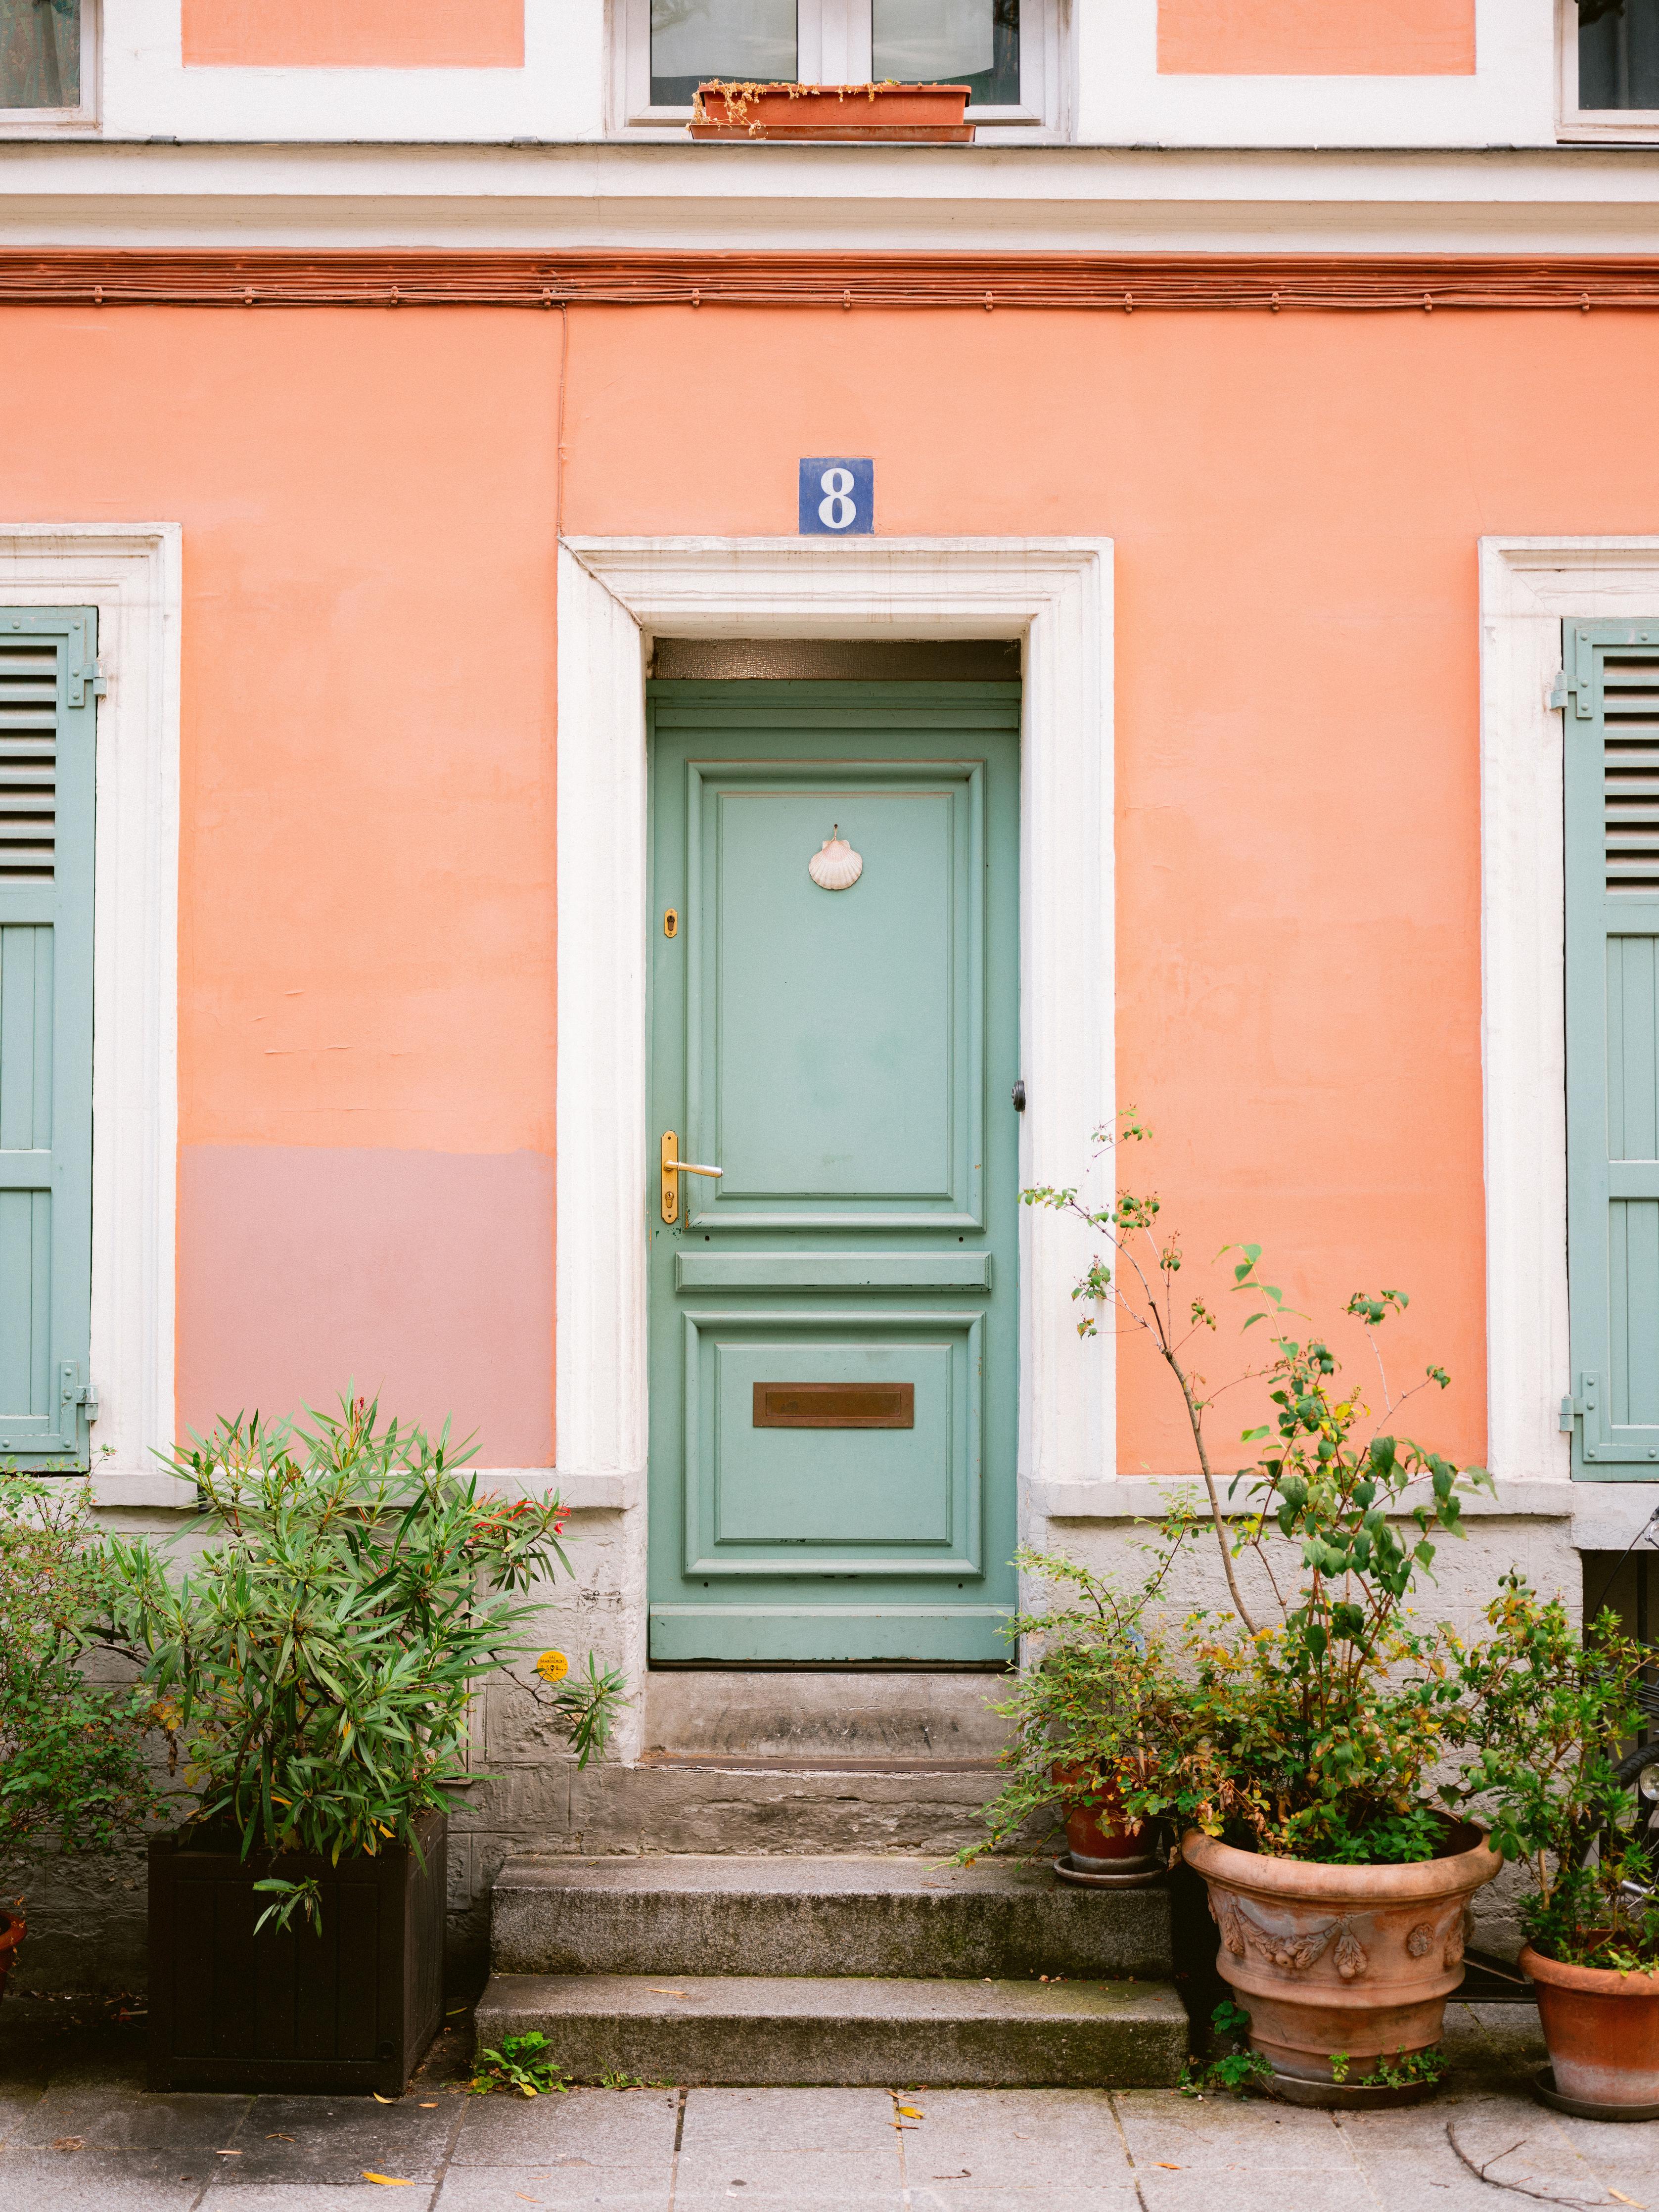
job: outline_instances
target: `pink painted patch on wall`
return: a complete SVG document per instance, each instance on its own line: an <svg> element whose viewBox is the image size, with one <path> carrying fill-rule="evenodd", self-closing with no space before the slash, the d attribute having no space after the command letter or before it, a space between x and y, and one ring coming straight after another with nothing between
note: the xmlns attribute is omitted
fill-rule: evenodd
<svg viewBox="0 0 1659 2212"><path fill-rule="evenodd" d="M1475 0L1158 0L1158 72L1224 75L1345 76L1473 74L1476 67Z"/></svg>
<svg viewBox="0 0 1659 2212"><path fill-rule="evenodd" d="M477 1431L477 1461L491 1466L550 1467L553 1456L553 1161L536 1152L474 1155L410 1151L301 1147L195 1146L181 1152L179 1216L178 1413L181 1429L204 1430L222 1413L292 1413L306 1404L328 1407L346 1387L380 1399L382 1412L435 1426L450 1415L458 1437Z"/></svg>
<svg viewBox="0 0 1659 2212"><path fill-rule="evenodd" d="M522 68L524 61L524 0L182 0L182 52L185 66L419 68L423 67Z"/></svg>

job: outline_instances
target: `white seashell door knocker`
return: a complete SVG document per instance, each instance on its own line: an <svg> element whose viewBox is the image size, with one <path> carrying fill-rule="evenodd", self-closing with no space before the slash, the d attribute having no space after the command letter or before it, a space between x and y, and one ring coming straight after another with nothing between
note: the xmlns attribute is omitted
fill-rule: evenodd
<svg viewBox="0 0 1659 2212"><path fill-rule="evenodd" d="M847 841L839 838L839 824L833 825L831 837L824 841L819 851L808 862L809 874L818 886L829 891L842 891L855 884L862 874L863 859Z"/></svg>

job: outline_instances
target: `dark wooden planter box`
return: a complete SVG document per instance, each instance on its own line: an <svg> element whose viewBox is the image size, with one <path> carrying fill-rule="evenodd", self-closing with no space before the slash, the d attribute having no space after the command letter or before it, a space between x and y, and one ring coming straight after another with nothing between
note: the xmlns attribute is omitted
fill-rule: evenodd
<svg viewBox="0 0 1659 2212"><path fill-rule="evenodd" d="M417 1824L425 1863L404 1846L331 1864L325 1859L285 1855L277 1869L285 1880L316 1875L320 1884L321 1933L299 1917L287 1932L252 1931L271 1898L252 1886L270 1869L270 1854L256 1851L243 1861L235 1846L185 1830L152 1840L149 1856L149 2085L153 2091L185 2088L401 2094L441 2022L447 1870L447 1817L431 1813Z"/></svg>

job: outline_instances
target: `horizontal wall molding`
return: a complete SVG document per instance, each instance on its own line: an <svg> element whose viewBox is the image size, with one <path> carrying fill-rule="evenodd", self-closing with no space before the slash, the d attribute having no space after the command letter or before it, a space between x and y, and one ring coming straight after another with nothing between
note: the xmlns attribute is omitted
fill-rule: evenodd
<svg viewBox="0 0 1659 2212"><path fill-rule="evenodd" d="M916 254L376 252L234 254L220 252L72 251L0 253L0 305L414 307L480 305L546 310L570 304L871 307L1042 308L1101 311L1420 312L1486 308L1586 312L1659 307L1659 258L1608 256L1539 258L1502 256Z"/></svg>

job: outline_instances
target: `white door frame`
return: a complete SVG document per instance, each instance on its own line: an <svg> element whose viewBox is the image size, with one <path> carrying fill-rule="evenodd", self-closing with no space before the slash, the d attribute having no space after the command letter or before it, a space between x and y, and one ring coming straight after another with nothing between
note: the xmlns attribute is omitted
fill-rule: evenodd
<svg viewBox="0 0 1659 2212"><path fill-rule="evenodd" d="M562 542L558 578L558 1008L556 1415L560 1486L576 1498L603 1477L631 1504L642 1498L647 1443L647 1117L646 670L653 637L1023 638L1021 981L1022 1071L1030 1102L1020 1128L1022 1182L1080 1182L1089 1159L1091 1133L1115 1115L1112 542L1103 539L572 538ZM1021 1209L1019 1472L1024 1481L1104 1480L1116 1474L1112 1340L1079 1340L1069 1292L1091 1255L1079 1224L1048 1212ZM644 1515L634 1513L623 1578L634 1664L645 1666Z"/></svg>

